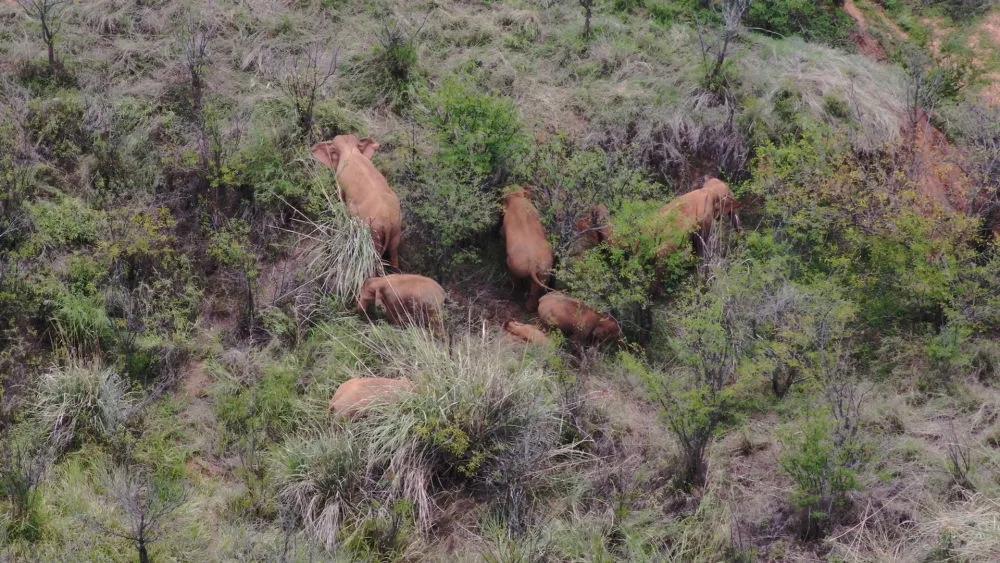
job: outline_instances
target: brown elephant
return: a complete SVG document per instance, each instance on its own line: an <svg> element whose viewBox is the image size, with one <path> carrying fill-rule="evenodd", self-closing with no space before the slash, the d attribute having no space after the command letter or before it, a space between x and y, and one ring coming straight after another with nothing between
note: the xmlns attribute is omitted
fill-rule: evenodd
<svg viewBox="0 0 1000 563"><path fill-rule="evenodd" d="M606 206L598 203L577 220L574 225L577 237L570 250L571 255L578 255L603 243L611 243L613 231L610 212Z"/></svg>
<svg viewBox="0 0 1000 563"><path fill-rule="evenodd" d="M502 233L505 238L508 268L515 280L527 280L530 285L529 295L526 307L528 311L533 311L537 308L538 300L546 289L554 262L553 250L548 240L538 212L530 200L526 190L520 189L507 194L504 198L504 214L502 228Z"/></svg>
<svg viewBox="0 0 1000 563"><path fill-rule="evenodd" d="M347 380L338 387L329 404L329 411L336 415L351 419L355 418L363 413L365 409L373 405L389 403L399 399L401 395L414 391L414 384L406 378L394 379L379 377L362 377Z"/></svg>
<svg viewBox="0 0 1000 563"><path fill-rule="evenodd" d="M580 344L600 344L621 339L622 333L619 323L609 315L603 315L583 303L560 292L551 292L542 297L539 302L538 313L541 320L544 324L559 329L576 342Z"/></svg>
<svg viewBox="0 0 1000 563"><path fill-rule="evenodd" d="M358 311L367 315L368 309L374 304L383 311L390 322L400 326L411 324L430 327L439 334L443 334L443 322L442 318L445 295L444 289L435 281L423 276L411 274L393 274L381 277L372 277L364 282L357 304Z"/></svg>
<svg viewBox="0 0 1000 563"><path fill-rule="evenodd" d="M547 334L537 326L518 322L519 321L509 320L504 325L504 329L506 333L518 341L531 344L544 345L548 345L550 341Z"/></svg>
<svg viewBox="0 0 1000 563"><path fill-rule="evenodd" d="M399 269L398 251L402 226L402 216L399 198L389 186L385 178L372 164L371 159L380 144L369 138L359 139L353 134L335 136L333 140L319 143L312 147L312 155L321 163L335 171L342 197L350 214L364 221L370 226L376 247L382 256L388 255L389 262L393 268Z"/></svg>
<svg viewBox="0 0 1000 563"><path fill-rule="evenodd" d="M692 235L695 248L703 252L705 242L709 239L715 221L726 217L736 229L740 228L740 220L736 211L738 205L732 193L724 182L711 177L699 188L675 198L661 209L655 222L655 229L668 234L679 235L687 232ZM668 255L676 251L681 238L675 238L665 242L658 252L660 256Z"/></svg>

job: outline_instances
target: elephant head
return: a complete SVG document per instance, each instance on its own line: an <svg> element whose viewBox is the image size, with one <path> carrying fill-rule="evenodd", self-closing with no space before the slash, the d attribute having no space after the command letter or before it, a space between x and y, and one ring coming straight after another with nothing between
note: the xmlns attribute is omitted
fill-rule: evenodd
<svg viewBox="0 0 1000 563"><path fill-rule="evenodd" d="M623 336L619 323L614 319L608 316L598 321L590 335L594 342L605 343L620 340Z"/></svg>
<svg viewBox="0 0 1000 563"><path fill-rule="evenodd" d="M381 145L370 138L359 139L353 134L337 135L332 140L319 143L313 146L311 151L314 158L332 170L338 170L341 161L354 151L370 160Z"/></svg>

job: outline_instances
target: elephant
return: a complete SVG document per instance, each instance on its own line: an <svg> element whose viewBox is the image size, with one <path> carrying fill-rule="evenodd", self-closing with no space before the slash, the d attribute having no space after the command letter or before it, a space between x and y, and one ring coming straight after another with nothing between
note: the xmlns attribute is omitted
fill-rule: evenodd
<svg viewBox="0 0 1000 563"><path fill-rule="evenodd" d="M521 323L513 320L509 320L504 325L504 329L508 335L518 342L542 345L548 345L550 341L547 334L537 326L530 324Z"/></svg>
<svg viewBox="0 0 1000 563"><path fill-rule="evenodd" d="M515 280L527 280L530 286L526 310L531 311L536 310L539 297L545 292L554 262L554 255L537 210L531 202L527 190L519 189L505 195L502 233L505 238L508 268Z"/></svg>
<svg viewBox="0 0 1000 563"><path fill-rule="evenodd" d="M399 199L389 186L385 178L372 164L371 159L380 144L369 138L359 139L353 134L335 136L332 140L319 143L312 147L313 158L335 171L341 195L349 213L367 223L371 229L376 248L383 258L387 253L391 267L399 270L398 252L402 226L402 213Z"/></svg>
<svg viewBox="0 0 1000 563"><path fill-rule="evenodd" d="M560 292L551 292L542 297L539 302L538 313L541 320L545 325L559 329L573 340L579 344L601 344L622 339L623 335L619 323L609 315L602 315L579 300L570 297Z"/></svg>
<svg viewBox="0 0 1000 563"><path fill-rule="evenodd" d="M574 225L574 238L569 247L568 252L570 256L579 256L587 251L604 243L612 243L613 230L610 212L604 204L597 204L589 209L577 219Z"/></svg>
<svg viewBox="0 0 1000 563"><path fill-rule="evenodd" d="M358 311L366 315L369 308L374 304L383 311L391 323L401 326L410 324L429 327L439 335L444 333L442 316L445 299L445 291L439 284L430 278L413 274L392 274L382 277L371 277L364 282L357 304Z"/></svg>
<svg viewBox="0 0 1000 563"><path fill-rule="evenodd" d="M366 408L376 404L383 404L395 401L402 395L413 391L415 385L409 380L404 378L394 379L379 377L362 377L347 380L338 387L329 404L329 411L336 415L351 419L356 418L363 413Z"/></svg>
<svg viewBox="0 0 1000 563"><path fill-rule="evenodd" d="M732 193L724 182L715 178L708 178L701 187L679 196L660 209L655 225L656 231L674 233L691 233L695 248L703 254L705 242L709 239L715 221L728 218L734 228L742 228L737 211L738 205ZM661 256L669 255L678 249L678 240L671 240L664 243L657 253Z"/></svg>

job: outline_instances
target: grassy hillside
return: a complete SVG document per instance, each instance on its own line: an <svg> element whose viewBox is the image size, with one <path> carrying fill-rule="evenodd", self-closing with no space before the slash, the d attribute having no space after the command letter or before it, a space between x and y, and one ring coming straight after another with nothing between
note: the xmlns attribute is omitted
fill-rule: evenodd
<svg viewBox="0 0 1000 563"><path fill-rule="evenodd" d="M819 2L776 0L431 1L263 0L0 2L0 561L443 560L500 561L722 560L981 561L1000 558L1000 141L998 7L978 0ZM374 138L382 145L372 160L403 201L402 271L434 277L448 290L446 336L361 318L353 306L363 279L383 272L368 232L339 203L334 175L309 156L312 144L346 132ZM535 322L507 271L500 228L502 194L512 186L530 186L557 259L552 284L622 323L623 343L584 348L554 334L552 346L517 345L502 333L507 319ZM719 223L701 256L689 251L685 233L654 234L658 209L709 176L727 181L740 203L741 231ZM344 380L372 376L411 379L416 390L351 422L329 414L329 399ZM577 223L598 203L612 212L614 240L579 253ZM679 252L658 252L671 235L681 241Z"/></svg>

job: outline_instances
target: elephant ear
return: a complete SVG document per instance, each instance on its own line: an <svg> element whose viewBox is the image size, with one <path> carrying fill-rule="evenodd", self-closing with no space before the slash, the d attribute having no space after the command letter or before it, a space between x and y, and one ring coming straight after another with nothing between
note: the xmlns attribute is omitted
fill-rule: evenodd
<svg viewBox="0 0 1000 563"><path fill-rule="evenodd" d="M311 150L312 156L327 167L336 171L340 158L340 153L331 140L314 145Z"/></svg>
<svg viewBox="0 0 1000 563"><path fill-rule="evenodd" d="M358 143L358 148L361 153L370 160L378 149L380 148L380 144L371 138L363 138Z"/></svg>

